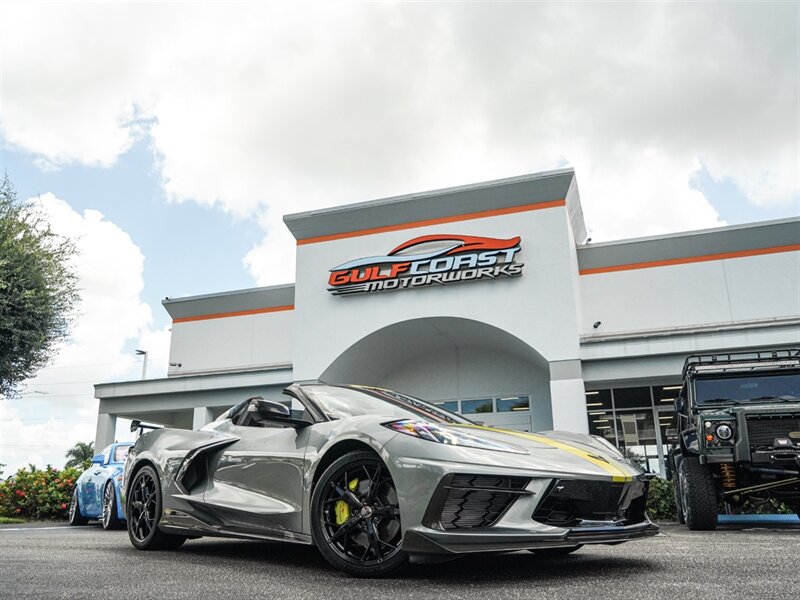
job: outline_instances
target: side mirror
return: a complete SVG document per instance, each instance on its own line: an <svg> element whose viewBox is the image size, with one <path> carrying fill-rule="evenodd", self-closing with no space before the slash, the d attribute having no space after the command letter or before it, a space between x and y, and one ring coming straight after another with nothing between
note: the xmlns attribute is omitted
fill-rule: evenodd
<svg viewBox="0 0 800 600"><path fill-rule="evenodd" d="M667 429L665 433L666 433L666 439L667 443L675 444L679 443L679 433L677 429Z"/></svg>
<svg viewBox="0 0 800 600"><path fill-rule="evenodd" d="M278 402L266 400L260 397L254 397L250 401L247 411L255 421L262 421L273 422L290 426L297 429L306 427L312 425L312 422L304 420L292 418L289 408L285 405Z"/></svg>
<svg viewBox="0 0 800 600"><path fill-rule="evenodd" d="M133 433L137 432L141 425L141 421L139 420L133 420L131 423L130 427L130 431Z"/></svg>
<svg viewBox="0 0 800 600"><path fill-rule="evenodd" d="M105 458L103 454L99 454L92 457L91 462L92 464L103 465L105 461Z"/></svg>

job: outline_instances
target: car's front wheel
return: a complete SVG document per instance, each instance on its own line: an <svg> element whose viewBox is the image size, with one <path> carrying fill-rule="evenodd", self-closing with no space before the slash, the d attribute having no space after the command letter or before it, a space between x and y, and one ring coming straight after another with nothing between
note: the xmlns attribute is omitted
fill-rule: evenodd
<svg viewBox="0 0 800 600"><path fill-rule="evenodd" d="M78 491L77 486L73 491L69 507L68 518L69 524L74 526L85 525L88 523L88 518L84 517L81 512L78 500Z"/></svg>
<svg viewBox="0 0 800 600"><path fill-rule="evenodd" d="M690 530L713 530L717 528L718 512L717 491L712 475L706 465L700 463L699 458L693 457L685 457L681 463L679 471L679 483L681 491L680 501L684 519L687 526Z"/></svg>
<svg viewBox="0 0 800 600"><path fill-rule="evenodd" d="M104 530L120 529L122 525L121 521L118 517L116 495L114 485L112 481L108 481L104 489L101 523Z"/></svg>
<svg viewBox="0 0 800 600"><path fill-rule="evenodd" d="M377 455L367 450L349 453L333 462L322 475L313 492L311 508L312 512L311 521L314 541L324 558L335 567L355 576L366 577L380 577L395 571L407 562L407 555L402 549L402 537L397 490L388 469Z"/></svg>
<svg viewBox="0 0 800 600"><path fill-rule="evenodd" d="M127 526L129 537L134 547L140 550L161 550L176 549L182 545L187 539L183 536L168 534L158 529L158 525L162 512L162 498L160 485L157 474L151 466L147 465L137 471L129 490L127 498Z"/></svg>

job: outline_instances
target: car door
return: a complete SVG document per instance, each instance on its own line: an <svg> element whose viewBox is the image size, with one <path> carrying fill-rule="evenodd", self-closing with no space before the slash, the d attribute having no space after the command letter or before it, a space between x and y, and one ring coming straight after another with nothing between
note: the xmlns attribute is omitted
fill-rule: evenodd
<svg viewBox="0 0 800 600"><path fill-rule="evenodd" d="M305 453L311 427L296 429L291 427L238 425L228 421L217 430L238 437L238 441L225 448L217 463L210 485L203 496L206 506L213 511L227 529L287 537L302 531L302 521L305 463Z"/></svg>

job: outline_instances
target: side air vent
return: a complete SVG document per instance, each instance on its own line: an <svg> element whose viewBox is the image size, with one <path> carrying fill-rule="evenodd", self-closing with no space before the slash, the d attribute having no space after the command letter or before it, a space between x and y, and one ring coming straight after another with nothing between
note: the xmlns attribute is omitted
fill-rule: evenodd
<svg viewBox="0 0 800 600"><path fill-rule="evenodd" d="M423 521L429 527L447 530L489 527L496 523L519 496L529 494L524 490L530 480L523 477L460 474L445 477L434 494Z"/></svg>

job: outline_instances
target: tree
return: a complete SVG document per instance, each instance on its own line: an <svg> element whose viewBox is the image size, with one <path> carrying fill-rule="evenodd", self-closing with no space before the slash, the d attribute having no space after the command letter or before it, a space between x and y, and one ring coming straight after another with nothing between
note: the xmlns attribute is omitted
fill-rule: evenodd
<svg viewBox="0 0 800 600"><path fill-rule="evenodd" d="M38 208L31 202L20 202L7 174L0 185L0 396L12 397L18 394L17 389L20 383L31 377L53 357L58 344L67 338L73 316L73 310L78 298L77 279L69 260L76 254L76 248L73 242L54 233Z"/></svg>
<svg viewBox="0 0 800 600"><path fill-rule="evenodd" d="M65 468L79 468L85 470L90 466L92 457L94 456L94 451L93 442L86 443L82 442L78 442L75 446L68 450L65 456L69 459L65 464Z"/></svg>

